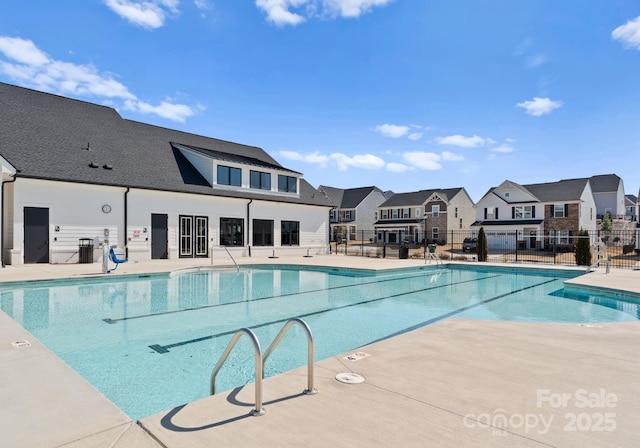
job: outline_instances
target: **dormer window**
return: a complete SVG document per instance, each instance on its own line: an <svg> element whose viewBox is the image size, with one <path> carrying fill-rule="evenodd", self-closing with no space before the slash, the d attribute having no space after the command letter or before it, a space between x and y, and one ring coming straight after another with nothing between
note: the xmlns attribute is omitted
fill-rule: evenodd
<svg viewBox="0 0 640 448"><path fill-rule="evenodd" d="M256 189L271 190L271 174L269 173L250 170L250 187Z"/></svg>
<svg viewBox="0 0 640 448"><path fill-rule="evenodd" d="M297 178L295 177L282 175L278 175L278 192L297 193Z"/></svg>
<svg viewBox="0 0 640 448"><path fill-rule="evenodd" d="M221 185L237 186L240 187L241 185L241 169L222 165L218 165L217 170L217 183Z"/></svg>

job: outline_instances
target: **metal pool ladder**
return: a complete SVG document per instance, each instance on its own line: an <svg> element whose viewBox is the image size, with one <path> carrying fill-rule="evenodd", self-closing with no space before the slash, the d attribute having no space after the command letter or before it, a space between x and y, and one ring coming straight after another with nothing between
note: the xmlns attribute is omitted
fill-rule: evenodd
<svg viewBox="0 0 640 448"><path fill-rule="evenodd" d="M312 334L308 325L301 318L292 318L287 321L267 350L263 356L259 340L253 331L247 328L242 328L236 331L213 370L211 377L211 395L214 395L216 391L216 378L218 373L224 364L240 337L244 334L249 337L254 347L256 368L255 373L255 409L251 411L251 415L256 416L264 415L266 411L262 406L262 382L264 378L264 363L280 342L286 333L293 325L297 324L303 328L307 336L308 348L307 364L308 376L307 387L302 393L311 395L317 393L317 389L314 386L314 369L313 365L314 353L314 343Z"/></svg>

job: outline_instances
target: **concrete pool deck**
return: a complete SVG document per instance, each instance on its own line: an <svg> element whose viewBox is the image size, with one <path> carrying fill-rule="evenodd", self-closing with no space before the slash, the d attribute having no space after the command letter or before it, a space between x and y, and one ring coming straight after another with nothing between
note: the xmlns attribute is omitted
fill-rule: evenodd
<svg viewBox="0 0 640 448"><path fill-rule="evenodd" d="M640 322L589 325L480 321L457 319L444 321L358 349L369 355L357 361L347 361L344 354L315 363L315 385L320 393L308 397L300 394L306 383L306 367L266 379L263 386L266 416L248 417L253 405L253 385L207 398L134 422L16 323L0 311L0 400L0 445L4 447L200 447L224 444L273 447L294 445L317 446L634 446L637 441L637 423L640 413ZM423 260L388 260L330 255L310 258L244 259L238 263L303 264L375 269L396 268L425 265ZM99 263L84 265L33 265L0 269L0 282L101 275ZM589 288L598 287L640 294L640 271L598 269L592 273L567 281L574 287ZM121 264L116 274L163 272L195 265L183 260ZM336 373L355 372L366 378L363 384L344 384L335 380ZM30 346L16 349L12 343L29 340Z"/></svg>

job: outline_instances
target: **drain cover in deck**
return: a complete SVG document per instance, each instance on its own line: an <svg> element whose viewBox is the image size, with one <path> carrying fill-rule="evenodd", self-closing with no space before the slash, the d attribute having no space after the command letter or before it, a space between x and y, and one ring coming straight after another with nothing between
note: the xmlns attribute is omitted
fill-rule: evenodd
<svg viewBox="0 0 640 448"><path fill-rule="evenodd" d="M338 373L335 378L340 382L348 384L355 384L362 383L366 380L365 379L364 377L356 373L353 373L350 372L346 373Z"/></svg>

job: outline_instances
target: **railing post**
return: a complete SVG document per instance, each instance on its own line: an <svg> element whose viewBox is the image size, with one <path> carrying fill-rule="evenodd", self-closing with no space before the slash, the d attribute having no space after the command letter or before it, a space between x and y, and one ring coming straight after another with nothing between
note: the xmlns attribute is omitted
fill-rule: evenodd
<svg viewBox="0 0 640 448"><path fill-rule="evenodd" d="M515 230L515 261L518 262L518 230Z"/></svg>

